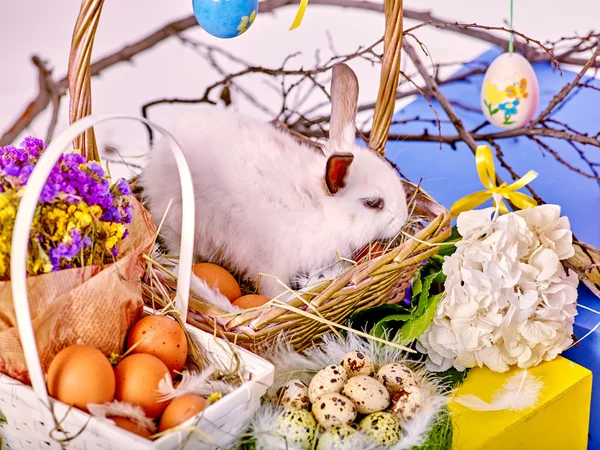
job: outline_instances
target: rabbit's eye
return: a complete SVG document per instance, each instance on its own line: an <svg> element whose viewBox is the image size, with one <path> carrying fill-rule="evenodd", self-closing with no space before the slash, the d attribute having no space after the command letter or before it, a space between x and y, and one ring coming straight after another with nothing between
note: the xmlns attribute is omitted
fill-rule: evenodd
<svg viewBox="0 0 600 450"><path fill-rule="evenodd" d="M384 202L382 198L370 198L362 200L367 207L378 209L382 209L384 205Z"/></svg>

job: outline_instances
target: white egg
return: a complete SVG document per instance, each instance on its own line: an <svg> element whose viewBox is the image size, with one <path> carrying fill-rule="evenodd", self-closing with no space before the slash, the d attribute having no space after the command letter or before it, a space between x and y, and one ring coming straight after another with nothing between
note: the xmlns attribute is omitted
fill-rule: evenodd
<svg viewBox="0 0 600 450"><path fill-rule="evenodd" d="M332 392L339 393L348 379L347 373L342 365L332 365L326 367L318 372L312 379L309 384L308 391L308 396L311 403L313 403L321 395Z"/></svg>
<svg viewBox="0 0 600 450"><path fill-rule="evenodd" d="M366 354L362 352L356 351L351 351L344 355L341 362L342 365L346 370L348 377L352 377L358 375L365 375L369 376L373 374L374 366L372 361L370 357Z"/></svg>
<svg viewBox="0 0 600 450"><path fill-rule="evenodd" d="M289 381L279 388L277 392L277 401L280 406L289 406L297 408L305 409L309 408L308 388L305 383L298 379L294 379Z"/></svg>
<svg viewBox="0 0 600 450"><path fill-rule="evenodd" d="M481 92L481 107L485 116L489 122L498 127L507 130L520 128L526 125L535 115L539 102L539 87L535 72L528 60L521 55L513 52L500 55L489 66L484 77Z"/></svg>
<svg viewBox="0 0 600 450"><path fill-rule="evenodd" d="M374 378L362 375L358 375L349 379L343 387L342 394L351 399L360 414L369 414L375 412L384 410L388 407L390 399L389 394L385 387L378 381Z"/></svg>
<svg viewBox="0 0 600 450"><path fill-rule="evenodd" d="M312 406L312 412L317 422L326 429L335 425L343 425L352 423L356 417L357 411L354 405L350 399L338 393L327 393L317 398Z"/></svg>
<svg viewBox="0 0 600 450"><path fill-rule="evenodd" d="M414 386L405 386L402 390L392 394L390 404L388 410L400 418L406 420L412 419L422 406L424 401L424 396L421 388L413 385Z"/></svg>
<svg viewBox="0 0 600 450"><path fill-rule="evenodd" d="M377 373L377 380L384 385L390 394L400 391L406 386L418 386L419 384L415 375L408 367L398 363L392 363L382 366Z"/></svg>

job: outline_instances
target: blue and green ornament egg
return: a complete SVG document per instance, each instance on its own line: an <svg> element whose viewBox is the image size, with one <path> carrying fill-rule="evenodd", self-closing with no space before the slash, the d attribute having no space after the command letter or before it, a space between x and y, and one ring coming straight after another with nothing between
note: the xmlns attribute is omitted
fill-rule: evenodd
<svg viewBox="0 0 600 450"><path fill-rule="evenodd" d="M258 0L193 0L193 6L194 14L200 26L208 33L216 37L226 39L235 37L244 33L253 23L258 12Z"/></svg>

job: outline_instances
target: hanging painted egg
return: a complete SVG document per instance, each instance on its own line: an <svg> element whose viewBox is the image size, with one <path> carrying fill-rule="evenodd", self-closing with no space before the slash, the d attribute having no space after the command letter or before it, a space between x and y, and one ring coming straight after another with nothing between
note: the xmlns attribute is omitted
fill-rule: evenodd
<svg viewBox="0 0 600 450"><path fill-rule="evenodd" d="M193 0L193 8L194 14L200 26L208 33L216 37L226 39L235 37L240 35L247 31L254 21L258 12L259 3L258 0Z"/></svg>
<svg viewBox="0 0 600 450"><path fill-rule="evenodd" d="M491 63L484 76L481 94L481 107L487 120L497 127L507 130L521 128L531 120L536 112L539 101L539 88L536 75L530 63L521 54L513 53L504 53L499 56Z"/></svg>

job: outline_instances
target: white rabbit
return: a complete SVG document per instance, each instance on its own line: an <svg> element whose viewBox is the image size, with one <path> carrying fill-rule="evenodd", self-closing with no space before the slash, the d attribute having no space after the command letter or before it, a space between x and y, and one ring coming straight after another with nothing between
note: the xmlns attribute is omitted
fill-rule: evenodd
<svg viewBox="0 0 600 450"><path fill-rule="evenodd" d="M357 146L355 124L358 96L358 82L354 73L347 65L339 64L333 68L331 91L332 110L329 141L324 145L324 155L306 146L272 125L215 108L192 117L188 116L169 129L183 149L193 177L196 211L194 252L197 260L219 264L259 285L260 292L271 298L286 290L276 279L258 274L269 274L288 286L298 273L307 273L336 261L337 255L348 257L358 248L377 239L394 238L408 219L406 199L400 180L391 164L371 150ZM162 219L169 201L174 199L161 231L164 242L170 252L178 253L180 248L181 200L178 173L173 157L163 141L159 141L151 153L151 159L140 178L146 203L157 223Z"/></svg>

